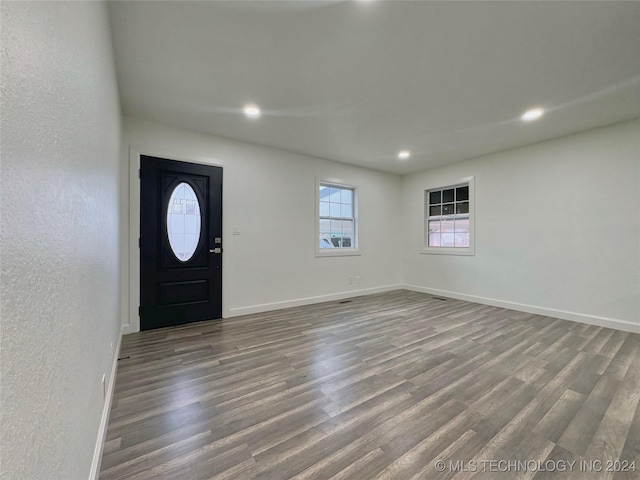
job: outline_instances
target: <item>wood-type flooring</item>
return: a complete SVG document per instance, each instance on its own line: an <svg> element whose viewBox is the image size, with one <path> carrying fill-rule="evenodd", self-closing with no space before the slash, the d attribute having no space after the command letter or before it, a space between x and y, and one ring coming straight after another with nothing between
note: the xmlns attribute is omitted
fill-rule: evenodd
<svg viewBox="0 0 640 480"><path fill-rule="evenodd" d="M344 479L589 478L632 479L640 477L640 335L589 325L402 290L337 301L133 334L124 336L99 479Z"/></svg>

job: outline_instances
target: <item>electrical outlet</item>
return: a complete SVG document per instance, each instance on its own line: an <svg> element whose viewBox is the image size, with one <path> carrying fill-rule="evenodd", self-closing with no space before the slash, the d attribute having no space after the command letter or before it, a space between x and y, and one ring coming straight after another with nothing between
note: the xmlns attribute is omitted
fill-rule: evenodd
<svg viewBox="0 0 640 480"><path fill-rule="evenodd" d="M239 227L233 227L232 231L232 235L240 235L240 232Z"/></svg>
<svg viewBox="0 0 640 480"><path fill-rule="evenodd" d="M348 276L348 283L350 286L353 282L353 276L349 275L351 276Z"/></svg>
<svg viewBox="0 0 640 480"><path fill-rule="evenodd" d="M106 399L106 374L104 374L102 375L102 379L101 381L102 385L103 401L107 400Z"/></svg>
<svg viewBox="0 0 640 480"><path fill-rule="evenodd" d="M360 283L361 278L360 276L356 276L356 284L359 285Z"/></svg>

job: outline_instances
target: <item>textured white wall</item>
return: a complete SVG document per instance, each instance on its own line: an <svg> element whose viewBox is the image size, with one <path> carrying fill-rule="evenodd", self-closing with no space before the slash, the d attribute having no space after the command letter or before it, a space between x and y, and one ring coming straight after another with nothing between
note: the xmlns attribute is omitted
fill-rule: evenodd
<svg viewBox="0 0 640 480"><path fill-rule="evenodd" d="M248 307L401 284L399 248L400 232L399 204L401 180L398 176L329 161L174 128L150 122L125 117L123 124L123 163L128 164L128 144L138 145L170 158L216 162L224 166L223 242L224 246L223 299L225 316L246 312ZM359 187L359 246L362 256L315 258L315 176L338 178ZM348 275L361 276L361 284L347 285ZM128 205L123 205L123 222L127 222ZM123 228L122 245L126 243L129 233ZM231 235L232 227L239 227L241 235ZM129 289L127 278L122 278L124 292ZM126 173L123 182L128 182Z"/></svg>
<svg viewBox="0 0 640 480"><path fill-rule="evenodd" d="M88 478L103 407L101 376L112 368L111 342L116 343L119 334L118 295L118 232L120 115L106 6L98 2L2 2L2 130L1 201L2 217L1 250L2 287L1 404L0 450L2 457L0 478L17 480L84 479Z"/></svg>
<svg viewBox="0 0 640 480"><path fill-rule="evenodd" d="M470 295L583 315L585 321L598 321L597 317L629 323L636 331L640 325L640 121L634 121L466 161L404 177L403 201L405 245L403 263L405 283L458 294ZM476 176L476 256L419 255L424 229L423 190L427 186L466 176ZM562 313L567 319L576 317Z"/></svg>

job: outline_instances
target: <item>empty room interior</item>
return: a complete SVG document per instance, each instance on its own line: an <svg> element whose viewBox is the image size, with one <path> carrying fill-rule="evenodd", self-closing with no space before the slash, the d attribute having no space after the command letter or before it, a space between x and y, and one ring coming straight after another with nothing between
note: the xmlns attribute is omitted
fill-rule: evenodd
<svg viewBox="0 0 640 480"><path fill-rule="evenodd" d="M640 472L640 2L426 1L357 0L237 1L1 1L1 214L0 477L8 480L241 479L639 479Z"/></svg>

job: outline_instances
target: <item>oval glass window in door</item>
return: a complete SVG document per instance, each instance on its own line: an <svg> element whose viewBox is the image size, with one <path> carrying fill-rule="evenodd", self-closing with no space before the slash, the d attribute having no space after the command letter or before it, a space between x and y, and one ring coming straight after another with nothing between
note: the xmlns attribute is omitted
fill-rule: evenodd
<svg viewBox="0 0 640 480"><path fill-rule="evenodd" d="M169 201L166 220L168 236L170 247L173 253L179 261L185 262L192 258L197 248L199 242L201 229L201 214L200 205L194 190L188 183L182 182L176 186L171 195Z"/></svg>

